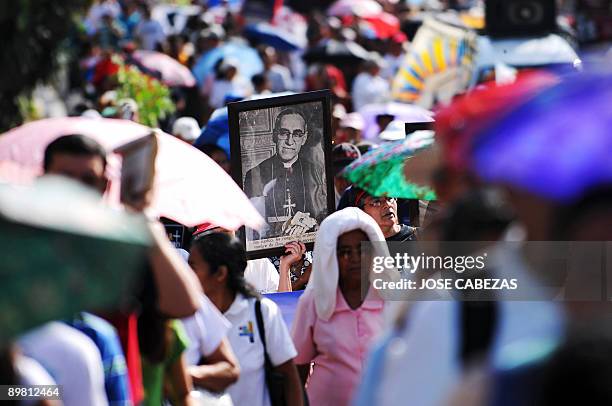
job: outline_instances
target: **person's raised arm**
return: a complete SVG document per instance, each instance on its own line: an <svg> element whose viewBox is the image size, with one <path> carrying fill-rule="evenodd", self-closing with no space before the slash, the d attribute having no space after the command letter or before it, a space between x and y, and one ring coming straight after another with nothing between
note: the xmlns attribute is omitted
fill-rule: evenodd
<svg viewBox="0 0 612 406"><path fill-rule="evenodd" d="M301 260L306 250L305 245L301 242L295 242L291 242L285 245L285 255L281 256L279 270L280 275L278 292L289 292L293 290L290 274L290 267Z"/></svg>

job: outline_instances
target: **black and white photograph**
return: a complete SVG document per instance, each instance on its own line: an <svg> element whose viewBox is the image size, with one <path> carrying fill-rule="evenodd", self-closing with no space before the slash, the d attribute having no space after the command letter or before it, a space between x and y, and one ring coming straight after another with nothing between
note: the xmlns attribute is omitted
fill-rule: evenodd
<svg viewBox="0 0 612 406"><path fill-rule="evenodd" d="M232 155L233 177L265 220L265 225L261 230L246 229L243 235L247 251L252 256L279 250L288 242L300 241L309 245L314 242L316 232L321 222L333 209L333 194L330 190L328 166L331 143L329 131L329 97L327 91L307 93L228 104Z"/></svg>

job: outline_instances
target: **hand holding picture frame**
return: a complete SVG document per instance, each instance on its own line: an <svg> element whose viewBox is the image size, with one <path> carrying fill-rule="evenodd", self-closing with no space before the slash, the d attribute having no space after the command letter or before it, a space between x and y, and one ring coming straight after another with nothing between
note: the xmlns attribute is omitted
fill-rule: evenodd
<svg viewBox="0 0 612 406"><path fill-rule="evenodd" d="M158 147L157 138L155 132L151 133L134 141L120 147L114 150L122 157L121 185L120 194L120 201L127 206L140 211L146 207L152 190L155 174L155 161L157 154Z"/></svg>
<svg viewBox="0 0 612 406"><path fill-rule="evenodd" d="M300 241L306 244L307 249L312 249L318 227L323 219L334 210L335 206L331 160L331 128L330 91L313 92L232 103L228 104L232 169L232 176L264 218L266 225L262 230L243 229L237 234L244 243L249 259L284 254L284 244L293 241Z"/></svg>

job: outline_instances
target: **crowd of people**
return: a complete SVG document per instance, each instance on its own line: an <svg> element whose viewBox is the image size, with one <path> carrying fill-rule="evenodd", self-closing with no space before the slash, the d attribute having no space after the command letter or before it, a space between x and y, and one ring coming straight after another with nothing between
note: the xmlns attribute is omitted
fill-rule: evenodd
<svg viewBox="0 0 612 406"><path fill-rule="evenodd" d="M406 137L404 128L394 129L395 117L389 113L377 115L375 137L366 138L363 108L390 101L391 84L409 47L422 2L380 1L380 9L397 18L396 29L385 33L377 23L353 14L327 16L318 10L301 15L285 6L275 12L276 23L295 35L303 30L305 48L279 49L245 34L248 19L231 0L214 6L197 2L161 15L158 3L144 0L95 0L73 42L79 58L70 68L67 108L70 115L138 120L140 107L135 99L117 99L117 58L162 81L164 76L135 57L136 50L162 52L196 74L201 60L228 46L249 48L262 68L249 77L240 58L222 55L192 86L170 86L174 112L159 117L159 128L206 154L229 174L231 169L228 134L205 135L206 125L230 102L280 93L330 89L332 96L332 137L331 164L336 210L321 221L312 252L297 236L278 257L250 259L235 231L210 223L182 228L187 237L179 247L171 244L164 226L173 223L171 219L146 219L152 241L141 273L126 302L105 309L87 309L62 320L49 321L0 346L0 377L6 385L62 385L62 400L14 400L23 405L296 405L521 405L608 404L612 399L606 380L611 364L610 307L606 301L496 300L389 301L368 284L373 257L390 257L388 243L469 241L475 247L497 252L492 271L500 275L528 274L537 279L537 262L526 253L502 249L507 241L607 241L612 239L612 173L606 160L612 146L601 129L612 123L610 110L586 108L589 96L612 102L611 75L554 77L525 76L513 84L484 86L435 111L435 141L440 156L430 178L438 200L401 199L387 194L375 195L346 179L344 168L389 140ZM108 188L107 150L83 134L64 134L45 147L43 176L68 177L103 195ZM359 63L308 59L309 51L336 41L364 49ZM274 298L277 293L302 292L290 324ZM576 115L554 116L556 104L584 100ZM525 128L499 127L494 123L514 114L525 121ZM475 1L435 2L432 8L470 8ZM402 278L409 269L384 269L384 278ZM278 142L295 142L295 133L308 125L302 116L296 130ZM581 143L569 141L582 136L579 124L589 125L591 135ZM543 147L552 131L560 132L558 146ZM248 187L267 163L246 174ZM147 203L127 209L145 216ZM553 192L555 181L568 187L564 192ZM554 112L535 117L523 111L545 111ZM541 179L536 188L524 178ZM562 125L549 124L556 116Z"/></svg>
<svg viewBox="0 0 612 406"><path fill-rule="evenodd" d="M166 9L161 5L141 0L108 0L95 2L84 21L82 32L73 39L73 47L79 58L70 66L68 114L96 115L95 111L106 117L132 118L139 106L129 100L116 98L117 57L148 75L164 80L154 66L143 63L136 53L142 50L164 53L193 71L197 82L195 86L173 85L171 94L176 110L159 121L160 128L191 142L197 141L196 128L204 127L213 111L229 102L259 95L328 89L333 93L334 131L338 140L359 144L363 141L377 141L363 139L364 122L359 110L370 104L388 101L392 81L409 46L408 36L399 28L414 27L421 6L408 6L401 2L384 2L380 11L394 20L379 28L380 22L371 22L347 12L331 16L318 9L302 15L285 6L276 11L273 21L280 33L303 38L307 48L279 49L247 34L249 16L241 14L239 8L231 3L208 7L197 2L186 8ZM340 60L333 52L306 62L309 51L332 42L345 43L357 48L362 53ZM241 50L249 48L247 52L224 52L229 48ZM190 116L195 122L184 120ZM388 121L378 130L383 131ZM371 146L364 143L364 150ZM218 54L227 56L212 58Z"/></svg>

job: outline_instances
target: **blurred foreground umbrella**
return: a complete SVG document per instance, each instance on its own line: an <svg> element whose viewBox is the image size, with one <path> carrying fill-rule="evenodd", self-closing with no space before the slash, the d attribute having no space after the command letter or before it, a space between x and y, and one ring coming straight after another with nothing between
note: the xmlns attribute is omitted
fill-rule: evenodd
<svg viewBox="0 0 612 406"><path fill-rule="evenodd" d="M238 69L241 75L248 78L263 71L263 64L256 50L252 48L245 43L237 41L233 41L224 44L207 52L197 60L193 68L193 74L201 84L209 74L213 73L216 63L223 58L230 58L235 59L238 63Z"/></svg>
<svg viewBox="0 0 612 406"><path fill-rule="evenodd" d="M303 49L307 46L307 40L305 36L301 37L296 35L281 28L264 22L253 24L247 26L244 31L245 36L253 40L273 47L280 51L293 51Z"/></svg>
<svg viewBox="0 0 612 406"><path fill-rule="evenodd" d="M193 75L189 69L173 58L165 54L159 52L142 50L137 50L133 53L133 57L146 68L159 73L163 82L169 86L191 87L195 85L196 81Z"/></svg>
<svg viewBox="0 0 612 406"><path fill-rule="evenodd" d="M0 184L0 256L2 263L0 270L3 292L0 296L0 342L34 326L50 320L69 316L77 311L103 309L118 306L133 287L134 278L144 265L150 238L144 217L113 209L103 204L96 193L73 181L62 177L48 176L38 179L32 186L20 186Z"/></svg>
<svg viewBox="0 0 612 406"><path fill-rule="evenodd" d="M373 17L383 13L383 8L379 3L373 0L338 0L329 7L328 11L328 15L341 17L346 16L351 16L355 15L359 17Z"/></svg>
<svg viewBox="0 0 612 406"><path fill-rule="evenodd" d="M399 120L407 123L426 122L433 122L433 112L416 105L396 102L387 102L367 105L362 108L359 112L365 120L365 127L363 131L363 137L366 139L374 139L379 134L380 130L379 126L376 121L377 116L384 115L389 116L393 116L393 120Z"/></svg>
<svg viewBox="0 0 612 406"><path fill-rule="evenodd" d="M234 230L243 225L256 228L262 224L263 220L246 196L230 177L215 162L192 146L162 132L157 132L158 152L155 165L156 170L151 207L154 214L166 217L190 227L206 222L213 222L225 228ZM40 120L23 125L0 136L0 179L14 180L15 164L19 165L31 175L41 173L44 150L51 141L62 135L71 134L83 134L96 140L109 151L135 140L151 132L151 128L126 120L104 119L92 119L80 117L67 117ZM117 174L109 173L115 178L111 180L115 185L119 183ZM5 166L9 168L6 172L2 170ZM2 165L7 160L10 165Z"/></svg>
<svg viewBox="0 0 612 406"><path fill-rule="evenodd" d="M432 160L428 157L423 163L419 155L426 153L433 143L433 131L419 131L412 134L404 140L386 143L367 153L349 165L342 174L355 185L365 190L373 196L385 196L409 199L436 200L435 194L428 184L426 177L419 173L413 182L411 177L405 176L405 165L409 164L411 160L419 158L417 167Z"/></svg>
<svg viewBox="0 0 612 406"><path fill-rule="evenodd" d="M592 74L581 74L568 77L559 84L544 90L484 130L481 135L473 138L471 155L473 168L485 181L508 185L560 202L568 202L579 197L592 188L612 184L612 137L610 133L612 126L612 75Z"/></svg>
<svg viewBox="0 0 612 406"><path fill-rule="evenodd" d="M515 83L498 86L491 84L471 92L464 96L458 98L449 106L437 111L435 124L436 138L442 149L445 166L453 170L464 170L468 168L470 155L469 150L475 139L499 122L519 105L532 98L543 90L558 83L560 79L551 74L543 72L538 72L520 75Z"/></svg>
<svg viewBox="0 0 612 406"><path fill-rule="evenodd" d="M355 42L347 41L343 41L343 42L331 39L310 49L304 54L303 59L308 63L322 62L332 64L358 64L370 58L370 54L361 46Z"/></svg>

